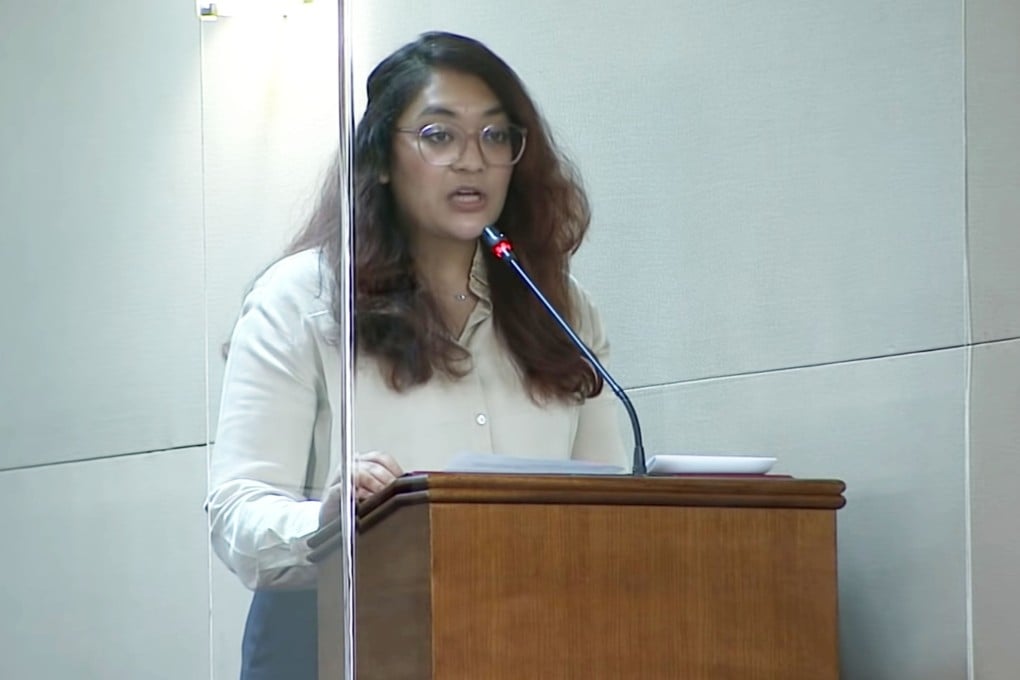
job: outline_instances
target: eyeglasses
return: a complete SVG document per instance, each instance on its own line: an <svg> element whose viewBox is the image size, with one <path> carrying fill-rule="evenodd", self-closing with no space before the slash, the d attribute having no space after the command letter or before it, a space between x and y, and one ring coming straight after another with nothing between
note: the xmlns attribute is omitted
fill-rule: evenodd
<svg viewBox="0 0 1020 680"><path fill-rule="evenodd" d="M438 166L448 166L457 162L464 154L471 134L454 123L431 123L418 128L396 128L397 132L415 134L418 149L421 156L428 164ZM526 138L526 129L512 124L493 124L485 127L477 132L477 140L482 158L488 166L511 166L517 163L523 155Z"/></svg>

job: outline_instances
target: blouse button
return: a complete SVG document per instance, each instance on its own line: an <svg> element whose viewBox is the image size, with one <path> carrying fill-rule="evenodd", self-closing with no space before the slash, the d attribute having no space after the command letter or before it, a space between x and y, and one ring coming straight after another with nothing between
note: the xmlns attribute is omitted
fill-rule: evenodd
<svg viewBox="0 0 1020 680"><path fill-rule="evenodd" d="M487 424L487 418L484 413L480 413L476 415L475 421L479 426Z"/></svg>

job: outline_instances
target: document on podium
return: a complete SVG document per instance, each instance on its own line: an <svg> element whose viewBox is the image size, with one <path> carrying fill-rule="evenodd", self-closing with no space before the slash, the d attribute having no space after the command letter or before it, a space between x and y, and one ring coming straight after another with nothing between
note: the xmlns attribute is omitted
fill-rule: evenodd
<svg viewBox="0 0 1020 680"><path fill-rule="evenodd" d="M543 459L527 458L490 454L462 453L455 456L443 470L444 472L506 474L537 474L588 475L619 475L627 472L621 467L612 465L581 460L565 459Z"/></svg>

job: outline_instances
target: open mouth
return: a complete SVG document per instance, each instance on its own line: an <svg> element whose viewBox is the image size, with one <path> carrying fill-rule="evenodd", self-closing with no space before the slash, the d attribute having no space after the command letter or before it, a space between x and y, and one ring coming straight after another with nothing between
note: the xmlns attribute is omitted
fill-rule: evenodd
<svg viewBox="0 0 1020 680"><path fill-rule="evenodd" d="M463 187L457 189L449 195L451 201L457 205L466 207L480 205L484 203L486 197L483 191L473 188Z"/></svg>

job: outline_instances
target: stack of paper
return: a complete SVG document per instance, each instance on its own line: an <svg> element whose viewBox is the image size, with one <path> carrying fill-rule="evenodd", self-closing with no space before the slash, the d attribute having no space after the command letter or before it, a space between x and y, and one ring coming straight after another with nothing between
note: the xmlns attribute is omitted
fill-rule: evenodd
<svg viewBox="0 0 1020 680"><path fill-rule="evenodd" d="M624 474L625 470L617 466L580 460L537 459L488 454L463 453L454 457L443 470L447 472L484 473L527 474L600 475Z"/></svg>

